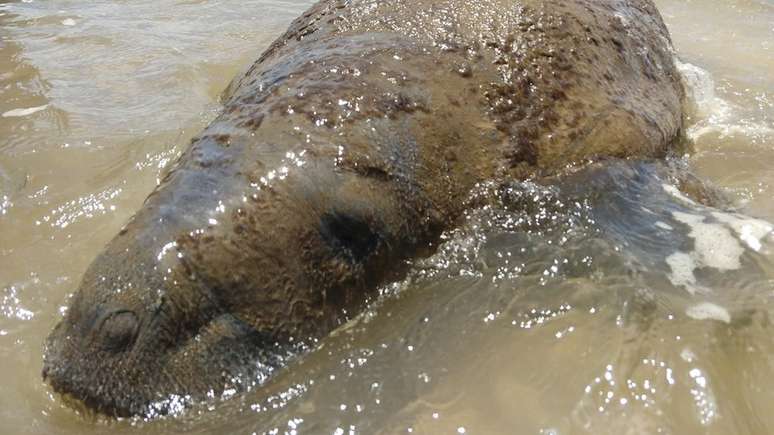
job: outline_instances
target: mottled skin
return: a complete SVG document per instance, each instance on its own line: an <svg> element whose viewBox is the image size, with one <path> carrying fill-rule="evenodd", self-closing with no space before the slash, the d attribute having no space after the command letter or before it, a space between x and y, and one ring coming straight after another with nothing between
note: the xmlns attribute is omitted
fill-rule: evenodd
<svg viewBox="0 0 774 435"><path fill-rule="evenodd" d="M135 216L89 267L65 317L48 339L43 374L55 389L85 402L88 407L115 416L150 412L149 404L175 394L203 398L208 392L219 394L234 377L265 375L284 361L280 358L290 344L321 337L361 309L378 284L400 277L410 259L431 253L442 231L451 227L467 206L465 199L476 182L553 175L569 164L610 157L658 157L667 153L680 135L682 89L672 58L667 30L650 0L445 0L321 1L300 17L227 92L223 112L191 144Z"/></svg>

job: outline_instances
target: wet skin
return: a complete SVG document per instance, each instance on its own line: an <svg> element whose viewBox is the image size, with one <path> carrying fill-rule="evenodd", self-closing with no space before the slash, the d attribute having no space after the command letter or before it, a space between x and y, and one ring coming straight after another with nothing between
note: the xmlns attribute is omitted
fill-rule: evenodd
<svg viewBox="0 0 774 435"><path fill-rule="evenodd" d="M664 156L677 144L682 126L682 88L671 56L668 33L651 1L423 0L363 1L321 1L297 20L226 93L223 111L190 145L142 207L88 268L65 316L47 339L43 375L53 388L104 414L122 416L168 411L170 395L196 400L219 394L237 378L261 380L285 363L284 357L298 342L313 342L359 312L379 285L401 277L411 259L432 253L442 231L453 227L466 206L467 195L478 182L554 175L569 164L595 159Z"/></svg>

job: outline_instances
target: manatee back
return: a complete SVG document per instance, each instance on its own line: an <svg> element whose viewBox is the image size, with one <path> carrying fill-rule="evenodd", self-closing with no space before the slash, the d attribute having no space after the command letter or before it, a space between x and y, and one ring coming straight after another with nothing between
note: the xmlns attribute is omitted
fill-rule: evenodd
<svg viewBox="0 0 774 435"><path fill-rule="evenodd" d="M250 91L243 84L262 69L262 64L281 57L293 56L297 45L348 35L384 33L395 34L427 48L428 68L454 69L469 79L477 93L465 97L465 104L475 104L481 116L480 124L493 123L500 135L494 157L519 177L536 170L550 174L570 163L605 157L663 156L674 146L681 133L683 89L675 66L668 31L651 0L594 1L590 0L532 0L526 1L498 0L467 1L461 0L418 0L356 1L321 1L296 20L233 88L234 95ZM425 86L444 87L444 82L428 80Z"/></svg>

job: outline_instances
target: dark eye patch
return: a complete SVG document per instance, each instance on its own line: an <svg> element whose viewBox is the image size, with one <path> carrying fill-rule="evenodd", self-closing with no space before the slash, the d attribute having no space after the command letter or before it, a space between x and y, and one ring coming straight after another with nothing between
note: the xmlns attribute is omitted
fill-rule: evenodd
<svg viewBox="0 0 774 435"><path fill-rule="evenodd" d="M343 256L353 263L359 263L365 261L378 247L382 239L381 235L366 221L360 217L343 213L332 212L324 215L321 219L320 233L325 242L338 254Z"/></svg>

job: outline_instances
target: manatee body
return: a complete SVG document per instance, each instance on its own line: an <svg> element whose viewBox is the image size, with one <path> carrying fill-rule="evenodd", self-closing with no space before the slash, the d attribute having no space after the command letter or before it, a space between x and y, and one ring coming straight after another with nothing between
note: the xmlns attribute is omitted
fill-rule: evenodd
<svg viewBox="0 0 774 435"><path fill-rule="evenodd" d="M312 343L358 312L378 285L401 277L408 260L431 253L443 230L451 228L466 207L467 194L478 182L550 175L592 159L664 156L675 145L682 127L682 88L672 58L667 30L651 0L323 0L303 14L226 93L223 112L196 137L142 207L90 266L65 316L47 340L43 375L55 390L75 398L98 412L121 416L168 410L167 397L206 398L243 379L258 379L284 364L283 355L298 342Z"/></svg>

